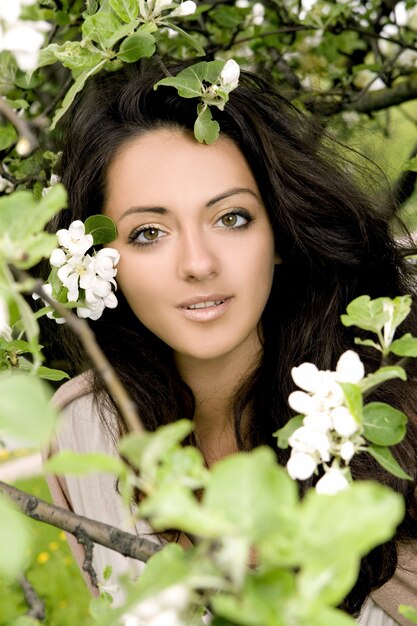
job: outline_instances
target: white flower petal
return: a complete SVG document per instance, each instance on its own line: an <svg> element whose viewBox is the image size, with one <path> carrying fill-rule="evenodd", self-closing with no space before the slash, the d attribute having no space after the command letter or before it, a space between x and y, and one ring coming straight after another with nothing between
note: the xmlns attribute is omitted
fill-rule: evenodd
<svg viewBox="0 0 417 626"><path fill-rule="evenodd" d="M113 292L112 292L102 300L104 300L104 302L105 306L112 309L116 307L118 303L117 298Z"/></svg>
<svg viewBox="0 0 417 626"><path fill-rule="evenodd" d="M319 388L321 380L320 373L318 369L314 364L306 362L297 367L293 367L291 371L291 375L296 385L305 391L313 392L317 392Z"/></svg>
<svg viewBox="0 0 417 626"><path fill-rule="evenodd" d="M50 263L52 266L59 267L66 263L67 258L65 253L61 248L57 248L52 251L52 252L50 256Z"/></svg>
<svg viewBox="0 0 417 626"><path fill-rule="evenodd" d="M349 483L344 474L340 469L334 468L330 468L322 478L317 482L316 487L316 491L321 494L329 495L333 495L349 487Z"/></svg>
<svg viewBox="0 0 417 626"><path fill-rule="evenodd" d="M289 474L293 479L304 480L312 476L317 466L315 459L311 455L301 452L292 453L286 467Z"/></svg>
<svg viewBox="0 0 417 626"><path fill-rule="evenodd" d="M364 366L360 359L358 354L351 350L349 350L344 353L340 357L336 367L337 379L340 382L347 382L355 384L359 383L365 375Z"/></svg>
<svg viewBox="0 0 417 626"><path fill-rule="evenodd" d="M228 91L230 91L234 89L238 86L240 73L240 68L237 62L233 59L229 59L226 63L222 70L220 74L220 81L223 87Z"/></svg>
<svg viewBox="0 0 417 626"><path fill-rule="evenodd" d="M350 437L358 431L360 427L358 423L354 418L346 407L341 406L336 408L332 410L331 415L332 420L334 429L339 435L346 438Z"/></svg>
<svg viewBox="0 0 417 626"><path fill-rule="evenodd" d="M303 421L303 425L310 428L320 431L324 433L330 430L333 426L332 420L329 414L324 412L319 412L317 411L306 416Z"/></svg>
<svg viewBox="0 0 417 626"><path fill-rule="evenodd" d="M185 0L170 13L168 17L184 17L195 13L197 7L196 3L192 0Z"/></svg>
<svg viewBox="0 0 417 626"><path fill-rule="evenodd" d="M301 391L296 391L291 393L288 399L288 403L290 407L299 413L306 415L313 412L317 410L317 400L313 397Z"/></svg>
<svg viewBox="0 0 417 626"><path fill-rule="evenodd" d="M355 447L352 441L347 441L342 444L342 445L340 449L340 455L343 460L347 462L351 460L355 453Z"/></svg>

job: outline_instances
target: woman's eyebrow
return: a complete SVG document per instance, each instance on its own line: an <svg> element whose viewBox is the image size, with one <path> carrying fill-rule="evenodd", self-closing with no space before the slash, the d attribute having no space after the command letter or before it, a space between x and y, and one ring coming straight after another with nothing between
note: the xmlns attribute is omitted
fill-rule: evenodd
<svg viewBox="0 0 417 626"><path fill-rule="evenodd" d="M233 188L226 191L214 197L206 203L206 208L210 207L220 201L234 195L245 193L251 194L253 196L260 202L262 202L259 195L249 188Z"/></svg>
<svg viewBox="0 0 417 626"><path fill-rule="evenodd" d="M122 215L118 221L120 222L123 218L131 214L138 213L147 213L145 212L155 213L159 215L163 215L169 213L169 210L163 207L153 206L147 207L132 207L125 211Z"/></svg>
<svg viewBox="0 0 417 626"><path fill-rule="evenodd" d="M260 202L262 202L258 194L249 188L233 188L215 196L206 203L206 209L221 201L231 196L246 193L252 195ZM165 215L169 213L169 209L158 206L145 206L143 207L132 207L123 213L119 220L119 222L125 217L131 214L138 213L144 213L148 212L160 215Z"/></svg>

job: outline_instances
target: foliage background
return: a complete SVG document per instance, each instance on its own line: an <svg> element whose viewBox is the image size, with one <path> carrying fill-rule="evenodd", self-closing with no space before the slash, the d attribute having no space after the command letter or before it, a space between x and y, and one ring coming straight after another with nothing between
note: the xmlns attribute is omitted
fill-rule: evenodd
<svg viewBox="0 0 417 626"><path fill-rule="evenodd" d="M263 75L297 106L316 117L320 125L338 139L376 161L392 182L400 213L414 231L417 227L417 195L415 190L417 142L417 12L414 1L377 0L363 1L358 0L336 1L263 0L262 20L254 2L211 0L199 3L196 13L178 22L194 40L194 45L180 34L175 35L163 25L153 33L159 55L184 59L194 58L199 45L205 50L207 60L235 58L243 67ZM106 70L117 69L121 62L120 52L124 37L114 40L82 30L85 20L95 15L100 8L109 12L123 0L40 0L35 5L24 7L24 17L33 20L45 20L52 25L45 39L50 51L41 53L41 67L29 75L18 69L12 51L0 52L0 96L17 117L23 118L36 139L36 148L23 155L18 140L25 137L25 130L16 130L16 120L4 112L0 119L0 184L2 195L20 189L33 189L37 198L52 182L56 156L50 124L69 89L83 72L94 67L92 58L96 51L106 55ZM77 622L87 624L86 610L88 599L80 576L58 531L32 522L31 531L34 537L27 574L29 580L36 580L38 592L47 600L47 623L58 626ZM6 624L22 612L22 591L3 580L0 585L1 624ZM45 497L45 483L40 479L24 483L22 487L32 493ZM137 0L126 0L131 7Z"/></svg>

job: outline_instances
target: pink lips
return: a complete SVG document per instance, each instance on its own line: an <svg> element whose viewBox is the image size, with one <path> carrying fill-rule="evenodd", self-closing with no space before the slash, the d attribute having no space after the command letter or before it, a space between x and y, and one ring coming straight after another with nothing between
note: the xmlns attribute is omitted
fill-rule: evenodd
<svg viewBox="0 0 417 626"><path fill-rule="evenodd" d="M226 312L230 305L232 297L221 294L208 294L210 295L198 296L189 299L183 302L177 307L182 314L189 320L200 322L207 322L215 320L222 316ZM201 305L196 308L190 308L196 305Z"/></svg>

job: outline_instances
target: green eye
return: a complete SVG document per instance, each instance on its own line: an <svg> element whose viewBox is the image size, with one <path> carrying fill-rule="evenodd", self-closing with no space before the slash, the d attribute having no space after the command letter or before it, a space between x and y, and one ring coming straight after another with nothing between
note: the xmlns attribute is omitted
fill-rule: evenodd
<svg viewBox="0 0 417 626"><path fill-rule="evenodd" d="M236 226L238 216L235 214L230 214L223 216L221 219L222 224L227 227L232 227Z"/></svg>
<svg viewBox="0 0 417 626"><path fill-rule="evenodd" d="M154 241L158 238L159 230L160 229L153 228L149 228L145 230L141 232L141 234L145 240L150 241Z"/></svg>

